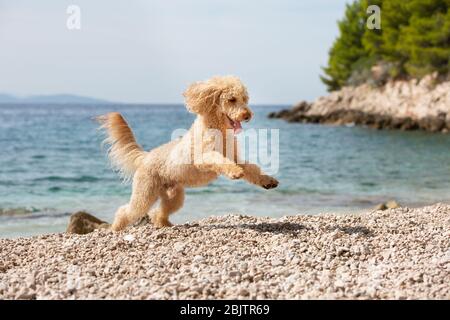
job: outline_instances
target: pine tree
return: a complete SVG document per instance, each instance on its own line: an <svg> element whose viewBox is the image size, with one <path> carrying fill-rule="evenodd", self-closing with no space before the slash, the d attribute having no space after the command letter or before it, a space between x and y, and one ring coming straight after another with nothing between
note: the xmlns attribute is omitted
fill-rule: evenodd
<svg viewBox="0 0 450 320"><path fill-rule="evenodd" d="M409 76L416 77L421 77L435 71L442 74L447 73L450 54L450 20L449 1L433 0L412 0L408 4L410 15L409 24L400 30L400 38L398 44L398 49L405 58L404 69Z"/></svg>
<svg viewBox="0 0 450 320"><path fill-rule="evenodd" d="M352 69L352 65L366 54L361 41L365 30L365 21L361 17L361 5L357 0L354 3L347 5L344 19L343 19L338 23L340 35L334 43L329 53L329 59L328 66L324 70L327 76L328 77L322 76L321 79L327 85L330 90L334 90L338 89L344 85L351 74Z"/></svg>
<svg viewBox="0 0 450 320"><path fill-rule="evenodd" d="M336 90L347 84L354 84L363 81L369 81L371 66L383 62L390 62L390 78L405 77L419 78L436 71L443 75L449 74L450 70L450 0L357 0L347 6L344 19L338 23L340 33L329 53L328 67L323 68L326 76L321 76L322 81L326 84L329 90ZM367 17L366 9L370 5L378 5L381 9L381 30L369 30L365 24Z"/></svg>

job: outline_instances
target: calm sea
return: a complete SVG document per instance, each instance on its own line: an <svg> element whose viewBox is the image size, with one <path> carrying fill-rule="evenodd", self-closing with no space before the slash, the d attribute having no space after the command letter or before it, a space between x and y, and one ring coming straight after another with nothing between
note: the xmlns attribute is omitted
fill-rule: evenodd
<svg viewBox="0 0 450 320"><path fill-rule="evenodd" d="M267 191L240 181L231 181L221 178L207 187L188 190L184 208L171 217L174 223L180 223L210 216L231 213L277 217L287 215L326 212L353 212L369 208L380 202L392 199L410 207L439 202L450 202L450 135L415 132L381 131L355 127L337 127L302 124L289 124L281 120L267 120L267 113L281 108L281 106L254 106L255 119L244 128L279 128L279 171L276 175L280 182L279 188ZM101 138L91 117L110 111L121 111L130 123L140 144L149 149L170 140L173 129L188 128L195 117L180 105L0 105L0 237L13 237L64 231L71 212L86 210L107 221L112 221L115 208L127 202L131 186L121 183L119 178L110 168L100 145Z"/></svg>

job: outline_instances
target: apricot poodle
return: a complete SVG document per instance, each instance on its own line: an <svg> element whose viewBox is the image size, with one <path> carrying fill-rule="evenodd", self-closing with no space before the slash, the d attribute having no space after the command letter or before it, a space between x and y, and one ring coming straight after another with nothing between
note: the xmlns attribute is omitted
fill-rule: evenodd
<svg viewBox="0 0 450 320"><path fill-rule="evenodd" d="M109 154L112 165L126 177L132 178L132 193L129 203L118 208L111 228L116 231L121 230L148 214L156 227L164 227L173 225L169 222L169 215L180 209L184 201L184 187L205 186L220 175L233 179L244 179L249 182L267 189L275 188L279 182L274 178L264 174L257 165L239 161L237 141L234 134L241 130L241 121L249 121L253 115L248 105L249 98L246 88L238 78L233 76L214 77L206 81L192 83L184 93L187 109L198 115L189 130L181 137L160 146L148 152L144 151L137 143L131 130L124 118L116 111L96 118L108 135L105 142L110 145ZM149 211L159 197L160 207ZM222 139L222 144L217 144L217 131Z"/></svg>

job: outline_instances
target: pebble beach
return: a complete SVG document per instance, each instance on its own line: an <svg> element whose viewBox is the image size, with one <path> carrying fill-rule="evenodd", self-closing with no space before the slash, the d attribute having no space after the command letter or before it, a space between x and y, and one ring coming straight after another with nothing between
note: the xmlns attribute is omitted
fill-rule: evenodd
<svg viewBox="0 0 450 320"><path fill-rule="evenodd" d="M108 230L97 230L86 235L61 233L14 239L0 239L0 299L450 299L450 204L437 204L417 209L402 208L356 214L335 215L331 214L287 216L279 219L234 215L213 217L164 229L156 229L149 225L129 228L122 232L114 233Z"/></svg>

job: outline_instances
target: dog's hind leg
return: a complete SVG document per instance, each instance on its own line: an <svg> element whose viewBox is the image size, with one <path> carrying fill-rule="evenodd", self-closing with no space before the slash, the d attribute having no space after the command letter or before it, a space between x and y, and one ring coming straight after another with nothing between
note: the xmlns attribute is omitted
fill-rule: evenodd
<svg viewBox="0 0 450 320"><path fill-rule="evenodd" d="M172 226L172 225L169 221L169 215L175 212L181 208L184 202L184 189L181 185L177 185L167 190L164 190L160 195L161 203L159 208L154 211L152 217L152 221L155 227L159 228L163 227Z"/></svg>
<svg viewBox="0 0 450 320"><path fill-rule="evenodd" d="M112 225L112 230L117 231L122 230L130 224L136 222L140 218L147 214L151 206L155 203L158 198L158 193L152 186L151 181L144 179L135 179L133 184L133 188L131 198L129 203L119 208L116 213L114 221Z"/></svg>

